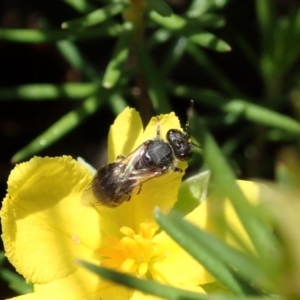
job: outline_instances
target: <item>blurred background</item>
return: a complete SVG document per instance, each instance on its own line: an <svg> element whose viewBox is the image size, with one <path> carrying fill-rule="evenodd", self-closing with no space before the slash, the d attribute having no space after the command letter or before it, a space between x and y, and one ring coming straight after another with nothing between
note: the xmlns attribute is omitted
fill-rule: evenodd
<svg viewBox="0 0 300 300"><path fill-rule="evenodd" d="M172 0L166 1L178 18L169 19L159 16L165 12L151 6L150 1L133 1L129 7L127 1L73 1L1 0L0 5L0 195L5 196L7 179L15 163L28 160L34 155L47 156L70 155L74 157L81 156L97 168L106 162L106 141L109 128L116 116L126 106L134 107L140 111L145 125L153 115L175 111L184 126L190 99L194 99L196 112L204 119L239 178L259 178L277 181L287 186L299 186L300 178L299 164L300 106L300 5L298 0L262 0L252 1L234 0L204 1ZM2 257L0 297L9 297L26 290L20 282L19 288L12 284L16 280L7 261ZM81 18L98 9L109 7L113 12L91 23ZM201 155L196 153L191 162L191 171L202 167ZM123 21L132 22L138 30L128 27Z"/></svg>

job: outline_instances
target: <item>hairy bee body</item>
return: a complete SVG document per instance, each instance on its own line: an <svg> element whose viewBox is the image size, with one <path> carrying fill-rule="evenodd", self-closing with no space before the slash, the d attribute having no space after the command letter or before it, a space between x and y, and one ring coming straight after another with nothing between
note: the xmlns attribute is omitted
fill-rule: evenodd
<svg viewBox="0 0 300 300"><path fill-rule="evenodd" d="M176 165L178 161L186 161L190 159L192 155L192 150L195 145L190 139L187 133L188 122L185 132L175 129L169 130L166 135L166 141L160 138L160 126L158 121L157 130L155 138L144 142L140 146L127 156L120 155L118 161L105 165L99 169L89 187L97 200L96 204L100 204L109 207L114 208L131 199L132 194L135 192L139 193L143 183L154 178L161 176L169 172L183 172Z"/></svg>

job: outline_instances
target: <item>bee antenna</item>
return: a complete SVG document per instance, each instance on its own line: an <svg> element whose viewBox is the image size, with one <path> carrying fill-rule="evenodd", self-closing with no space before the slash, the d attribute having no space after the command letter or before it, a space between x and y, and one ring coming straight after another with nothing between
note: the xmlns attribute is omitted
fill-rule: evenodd
<svg viewBox="0 0 300 300"><path fill-rule="evenodd" d="M187 121L185 125L185 132L187 136L188 134L188 132L190 124L190 120L193 115L194 109L194 101L192 98L190 101L190 106L187 111Z"/></svg>
<svg viewBox="0 0 300 300"><path fill-rule="evenodd" d="M187 137L189 137L188 130L189 132L190 120L192 117L194 113L194 101L192 98L190 101L190 106L187 110L187 121L185 127L185 133ZM197 144L191 141L190 144L194 147L200 148L202 147Z"/></svg>
<svg viewBox="0 0 300 300"><path fill-rule="evenodd" d="M161 135L160 130L160 123L159 116L156 116L157 122L157 127L156 138L159 139L160 139L160 133Z"/></svg>

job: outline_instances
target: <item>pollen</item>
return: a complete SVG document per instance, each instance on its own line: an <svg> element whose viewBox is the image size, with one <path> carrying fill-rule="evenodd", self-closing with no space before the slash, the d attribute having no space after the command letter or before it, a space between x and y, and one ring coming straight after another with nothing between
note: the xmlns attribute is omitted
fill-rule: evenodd
<svg viewBox="0 0 300 300"><path fill-rule="evenodd" d="M139 231L137 234L132 228L126 227L120 228L120 231L123 236L120 240L110 237L106 238L104 246L98 249L97 252L101 257L101 266L113 269L124 273L128 273L143 278L149 277L149 268L152 262L157 260L155 253L155 248L152 241L155 231L148 223L141 223Z"/></svg>

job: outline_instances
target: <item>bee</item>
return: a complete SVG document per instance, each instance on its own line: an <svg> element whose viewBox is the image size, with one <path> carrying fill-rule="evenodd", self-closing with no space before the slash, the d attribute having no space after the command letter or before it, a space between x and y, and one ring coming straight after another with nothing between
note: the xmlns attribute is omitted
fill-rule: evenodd
<svg viewBox="0 0 300 300"><path fill-rule="evenodd" d="M184 171L176 166L177 162L182 161L187 161L191 158L193 147L198 146L192 142L188 134L189 118L186 124L184 132L176 129L171 129L167 132L166 137L167 142L161 138L159 118L157 116L157 123L156 136L152 139L143 142L140 146L127 156L121 155L117 157L118 161L102 166L97 172L88 188L91 189L93 194L97 200L97 203L112 208L114 208L131 199L132 194L136 191L140 193L143 183L154 178L161 176L169 172L173 172L180 173Z"/></svg>

